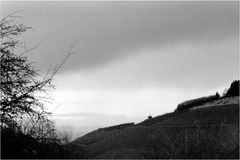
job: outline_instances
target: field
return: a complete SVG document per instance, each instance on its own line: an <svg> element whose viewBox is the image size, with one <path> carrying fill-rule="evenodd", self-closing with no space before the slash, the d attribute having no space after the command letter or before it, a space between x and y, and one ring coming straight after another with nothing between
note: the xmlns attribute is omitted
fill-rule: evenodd
<svg viewBox="0 0 240 160"><path fill-rule="evenodd" d="M96 130L88 134L73 141L70 145L75 146L72 152L78 152L78 154L82 155L86 158L239 158L239 105L231 105L225 105L205 108L181 112L174 112L152 118L135 125L126 125L126 127L122 127L123 125ZM71 158L78 158L74 153ZM80 148L76 146L81 145Z"/></svg>

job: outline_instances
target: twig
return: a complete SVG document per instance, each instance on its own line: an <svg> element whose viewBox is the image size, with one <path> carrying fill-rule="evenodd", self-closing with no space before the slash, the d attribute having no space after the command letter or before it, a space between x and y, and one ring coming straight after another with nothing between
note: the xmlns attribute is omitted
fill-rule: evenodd
<svg viewBox="0 0 240 160"><path fill-rule="evenodd" d="M21 53L20 53L19 57L35 49L43 43L48 37L45 37L45 38L41 40L41 41L31 48Z"/></svg>

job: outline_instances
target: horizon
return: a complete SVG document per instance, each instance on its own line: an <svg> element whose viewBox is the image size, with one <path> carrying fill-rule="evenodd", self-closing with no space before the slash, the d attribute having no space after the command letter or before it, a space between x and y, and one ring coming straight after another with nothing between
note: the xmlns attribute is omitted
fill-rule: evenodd
<svg viewBox="0 0 240 160"><path fill-rule="evenodd" d="M146 119L148 115L156 116L174 111L179 103L191 99L215 94L217 92L221 94L225 89L230 87L231 81L239 79L239 14L238 2L160 2L42 2L9 2L3 1L1 12L2 17L19 10L24 10L19 14L23 17L16 21L34 28L23 35L26 45L29 49L43 40L43 42L28 55L31 60L36 62L36 67L43 71L47 70L50 65L55 66L64 58L65 54L62 49L66 50L74 43L73 53L77 53L69 58L60 73L52 80L57 89L50 93L53 99L52 104L46 104L48 111L53 112L53 116L57 126L71 126L75 130L86 133L90 130L124 123L133 122L137 123Z"/></svg>

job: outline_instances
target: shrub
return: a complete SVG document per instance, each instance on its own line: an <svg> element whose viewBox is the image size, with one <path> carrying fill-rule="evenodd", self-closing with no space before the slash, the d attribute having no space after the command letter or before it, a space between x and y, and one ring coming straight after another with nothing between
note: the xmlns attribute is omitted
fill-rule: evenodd
<svg viewBox="0 0 240 160"><path fill-rule="evenodd" d="M187 110L194 107L195 106L203 104L209 102L216 100L220 98L220 94L219 96L218 92L214 95L213 95L205 97L198 98L182 102L183 103L178 104L177 109L174 111L182 111Z"/></svg>

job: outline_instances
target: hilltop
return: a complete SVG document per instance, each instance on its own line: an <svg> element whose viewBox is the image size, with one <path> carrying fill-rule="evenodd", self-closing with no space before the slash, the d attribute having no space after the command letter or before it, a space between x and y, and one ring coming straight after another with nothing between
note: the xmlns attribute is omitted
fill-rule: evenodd
<svg viewBox="0 0 240 160"><path fill-rule="evenodd" d="M187 109L181 110L176 110L173 112L147 119L137 124L131 123L124 124L98 129L83 136L73 141L68 147L71 148L71 158L79 158L79 156L86 158L239 158L239 95L229 96L226 94L221 97L213 98L215 96L210 96L196 99L198 103L204 99L204 103L189 107L189 103L183 103L180 105L188 105ZM196 100L190 100L190 102L195 104ZM209 97L211 98L211 101L207 101Z"/></svg>

